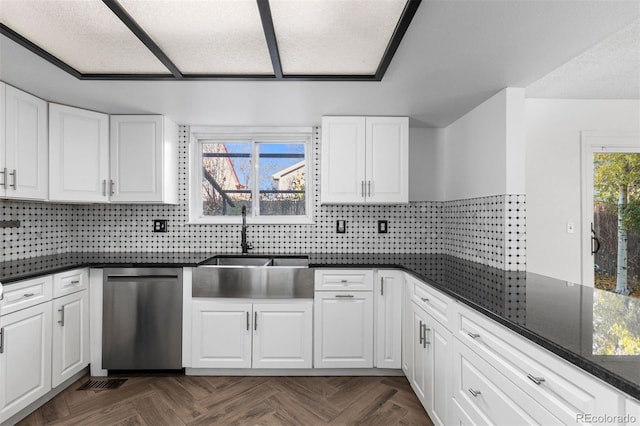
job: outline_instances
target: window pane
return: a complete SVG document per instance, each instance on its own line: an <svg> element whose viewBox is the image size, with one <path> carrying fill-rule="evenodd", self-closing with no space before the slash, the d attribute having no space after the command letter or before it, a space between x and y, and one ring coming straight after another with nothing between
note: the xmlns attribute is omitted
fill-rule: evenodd
<svg viewBox="0 0 640 426"><path fill-rule="evenodd" d="M247 214L251 215L251 142L229 142L227 143L202 143L202 157L203 173L202 188L203 216L233 216L240 215L242 206L247 206Z"/></svg>
<svg viewBox="0 0 640 426"><path fill-rule="evenodd" d="M306 186L306 174L305 143L259 143L258 148L259 155L258 170L258 180L260 203L260 216L287 215L292 216L306 215L306 200L305 196Z"/></svg>

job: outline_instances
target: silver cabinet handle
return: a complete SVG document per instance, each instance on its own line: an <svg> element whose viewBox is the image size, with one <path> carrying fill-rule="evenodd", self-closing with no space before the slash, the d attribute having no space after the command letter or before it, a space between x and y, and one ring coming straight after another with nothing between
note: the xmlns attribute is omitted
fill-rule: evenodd
<svg viewBox="0 0 640 426"><path fill-rule="evenodd" d="M431 329L426 327L426 323L424 326L424 333L423 348L426 348L426 345L431 343L430 340L427 340L427 333L431 331Z"/></svg>
<svg viewBox="0 0 640 426"><path fill-rule="evenodd" d="M108 195L106 193L106 180L103 179L102 182L102 195L104 196Z"/></svg>
<svg viewBox="0 0 640 426"><path fill-rule="evenodd" d="M429 302L429 299L427 298L421 298L421 300L425 303Z"/></svg>
<svg viewBox="0 0 640 426"><path fill-rule="evenodd" d="M72 284L78 284L81 282L78 280L73 280L69 283Z"/></svg>
<svg viewBox="0 0 640 426"><path fill-rule="evenodd" d="M27 298L31 297L35 295L34 293L26 293L22 296L26 298Z"/></svg>
<svg viewBox="0 0 640 426"><path fill-rule="evenodd" d="M3 181L1 185L6 189L8 188L8 174L7 176L8 171L6 167L0 172L3 176Z"/></svg>
<svg viewBox="0 0 640 426"><path fill-rule="evenodd" d="M381 288L380 295L383 296L384 296L384 277L381 277Z"/></svg>
<svg viewBox="0 0 640 426"><path fill-rule="evenodd" d="M367 196L371 197L371 181L367 181Z"/></svg>
<svg viewBox="0 0 640 426"><path fill-rule="evenodd" d="M17 173L16 169L13 169L12 173L8 174L11 176L13 176L13 183L9 186L13 187L14 190L17 190Z"/></svg>
<svg viewBox="0 0 640 426"><path fill-rule="evenodd" d="M335 295L336 298L352 298L355 296L353 295Z"/></svg>
<svg viewBox="0 0 640 426"><path fill-rule="evenodd" d="M476 338L480 337L480 334L475 333L467 332L468 336L472 338L472 339L476 339Z"/></svg>
<svg viewBox="0 0 640 426"><path fill-rule="evenodd" d="M246 312L246 330L248 331L250 328L250 316L249 312Z"/></svg>
<svg viewBox="0 0 640 426"><path fill-rule="evenodd" d="M110 191L109 191L111 196L114 195L114 188L115 182L112 180L110 180Z"/></svg>
<svg viewBox="0 0 640 426"><path fill-rule="evenodd" d="M61 320L57 322L63 327L64 327L65 313L65 307L63 306L57 311L60 312L61 312Z"/></svg>
<svg viewBox="0 0 640 426"><path fill-rule="evenodd" d="M257 330L257 323L258 313L256 312L254 312L254 331Z"/></svg>
<svg viewBox="0 0 640 426"><path fill-rule="evenodd" d="M545 379L541 377L536 377L530 374L528 374L527 377L537 385L541 385L544 381L545 383Z"/></svg>
<svg viewBox="0 0 640 426"><path fill-rule="evenodd" d="M4 328L0 328L0 354L4 353Z"/></svg>
<svg viewBox="0 0 640 426"><path fill-rule="evenodd" d="M482 394L481 393L479 390L474 390L473 388L469 388L468 390L472 395L473 397L477 397Z"/></svg>
<svg viewBox="0 0 640 426"><path fill-rule="evenodd" d="M423 334L423 324L421 320L419 322L419 344L423 344L424 337Z"/></svg>
<svg viewBox="0 0 640 426"><path fill-rule="evenodd" d="M365 181L361 181L361 196L364 197L365 197Z"/></svg>
<svg viewBox="0 0 640 426"><path fill-rule="evenodd" d="M349 281L347 279L343 279L342 278L341 283L346 283Z"/></svg>

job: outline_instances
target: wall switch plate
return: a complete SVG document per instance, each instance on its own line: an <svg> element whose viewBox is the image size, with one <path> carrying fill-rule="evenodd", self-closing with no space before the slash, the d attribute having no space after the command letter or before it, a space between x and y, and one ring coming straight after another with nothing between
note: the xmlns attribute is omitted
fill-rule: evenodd
<svg viewBox="0 0 640 426"><path fill-rule="evenodd" d="M153 222L153 232L168 232L167 227L167 220L154 219Z"/></svg>
<svg viewBox="0 0 640 426"><path fill-rule="evenodd" d="M573 222L567 222L566 228L566 232L569 234L573 234L575 231L575 227Z"/></svg>
<svg viewBox="0 0 640 426"><path fill-rule="evenodd" d="M344 220L337 220L336 223L336 232L339 233L346 233L346 221Z"/></svg>
<svg viewBox="0 0 640 426"><path fill-rule="evenodd" d="M386 220L378 220L378 233L388 233L388 221Z"/></svg>

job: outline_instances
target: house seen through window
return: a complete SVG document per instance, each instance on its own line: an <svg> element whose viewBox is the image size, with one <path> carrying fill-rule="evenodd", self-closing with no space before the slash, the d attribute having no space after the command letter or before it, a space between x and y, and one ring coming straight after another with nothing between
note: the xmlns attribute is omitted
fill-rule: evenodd
<svg viewBox="0 0 640 426"><path fill-rule="evenodd" d="M208 223L234 223L232 218L240 216L242 207L246 206L247 216L256 222L269 223L306 221L310 220L309 201L307 182L307 138L293 139L287 136L279 140L273 135L268 138L256 139L249 138L240 140L236 137L227 139L198 139L197 148L199 175L194 176L200 184L200 188L191 188L197 196L197 201L192 203L192 221ZM191 163L195 167L196 159Z"/></svg>

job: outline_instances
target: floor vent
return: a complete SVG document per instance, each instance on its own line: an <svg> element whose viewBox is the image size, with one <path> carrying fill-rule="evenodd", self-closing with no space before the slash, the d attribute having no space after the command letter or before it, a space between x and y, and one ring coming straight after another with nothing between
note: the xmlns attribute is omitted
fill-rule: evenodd
<svg viewBox="0 0 640 426"><path fill-rule="evenodd" d="M116 389L120 387L127 379L109 379L107 380L90 380L83 384L78 390L91 390L95 391Z"/></svg>

